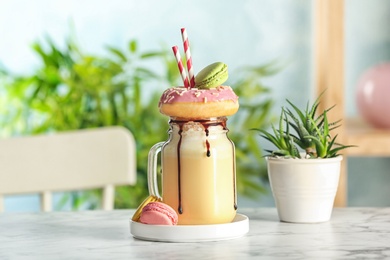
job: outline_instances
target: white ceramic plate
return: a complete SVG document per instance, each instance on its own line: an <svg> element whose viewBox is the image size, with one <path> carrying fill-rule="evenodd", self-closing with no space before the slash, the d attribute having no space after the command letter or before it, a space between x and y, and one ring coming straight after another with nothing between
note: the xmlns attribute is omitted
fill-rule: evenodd
<svg viewBox="0 0 390 260"><path fill-rule="evenodd" d="M191 242L212 241L232 239L240 237L246 234L249 230L249 221L247 216L241 214L237 214L231 223L206 225L178 225L174 226L160 225L150 225L144 224L130 220L130 233L137 239L153 241L172 242Z"/></svg>

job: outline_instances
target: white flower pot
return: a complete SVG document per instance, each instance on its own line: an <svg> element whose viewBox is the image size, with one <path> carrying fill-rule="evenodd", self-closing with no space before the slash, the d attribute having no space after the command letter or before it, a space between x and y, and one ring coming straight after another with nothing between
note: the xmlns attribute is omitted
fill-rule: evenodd
<svg viewBox="0 0 390 260"><path fill-rule="evenodd" d="M325 222L330 219L332 211L339 180L340 170L342 155L334 158L320 159L289 159L268 157L267 160L269 180L280 220L285 222L304 223L314 223Z"/></svg>

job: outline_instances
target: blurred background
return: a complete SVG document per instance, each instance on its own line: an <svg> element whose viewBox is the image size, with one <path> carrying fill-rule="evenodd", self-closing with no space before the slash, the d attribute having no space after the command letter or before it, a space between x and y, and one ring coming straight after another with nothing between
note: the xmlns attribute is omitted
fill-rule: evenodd
<svg viewBox="0 0 390 260"><path fill-rule="evenodd" d="M157 108L158 95L169 86L181 83L170 46L177 45L182 50L180 28L185 27L188 31L195 73L212 62L221 61L229 65L229 83L238 93L242 104L248 105L240 114L228 120L231 137L240 151L238 170L239 207L274 206L266 177L264 161L258 151L267 145L248 130L253 127L265 127L272 123L287 99L304 106L308 100L314 100L313 14L313 1L307 0L179 1L142 1L128 0L99 1L0 0L0 138L106 125L124 125L134 133L138 142L138 183L136 187L122 187L117 193L116 207L134 207L145 194L146 153L152 144L167 139L166 132L161 126L168 128L167 119L159 114ZM356 104L356 88L360 75L373 66L390 60L390 2L386 0L345 0L345 82L346 112L349 117L359 116ZM348 206L390 206L390 158L353 157L348 159ZM99 196L98 192L84 194L56 194L57 209L93 208ZM6 197L5 203L6 211L39 210L39 197L35 195ZM127 109L112 112L118 105L110 107L111 101L119 103L129 102ZM108 103L99 108L95 98ZM150 140L144 136L161 131ZM119 93L124 97L110 99ZM108 110L97 114L97 109Z"/></svg>

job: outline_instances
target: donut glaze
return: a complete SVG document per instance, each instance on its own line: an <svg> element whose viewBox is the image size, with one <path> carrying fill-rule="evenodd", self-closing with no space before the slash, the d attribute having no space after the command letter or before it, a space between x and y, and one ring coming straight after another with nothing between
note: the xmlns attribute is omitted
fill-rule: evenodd
<svg viewBox="0 0 390 260"><path fill-rule="evenodd" d="M234 92L230 86L218 86L217 88L205 89L192 88L188 89L183 87L173 87L166 90L162 95L159 102L159 108L161 113L171 117L190 118L204 118L224 116L228 116L237 112L239 106L238 101L238 97Z"/></svg>
<svg viewBox="0 0 390 260"><path fill-rule="evenodd" d="M175 87L167 89L162 95L159 104L159 108L163 104L169 104L181 102L198 102L202 103L223 101L230 100L234 102L238 102L238 96L234 92L231 87L227 86L217 86L219 87L208 89L204 89L192 88L188 89L183 87Z"/></svg>

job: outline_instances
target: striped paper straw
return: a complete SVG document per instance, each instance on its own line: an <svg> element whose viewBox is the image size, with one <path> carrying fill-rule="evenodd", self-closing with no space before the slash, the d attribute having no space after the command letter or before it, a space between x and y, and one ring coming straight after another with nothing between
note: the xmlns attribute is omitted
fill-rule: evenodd
<svg viewBox="0 0 390 260"><path fill-rule="evenodd" d="M184 48L186 58L187 62L187 68L189 77L190 85L191 88L195 86L195 80L192 62L192 58L191 55L189 42L186 30L185 28L181 28L182 37Z"/></svg>
<svg viewBox="0 0 390 260"><path fill-rule="evenodd" d="M184 84L184 87L189 88L190 86L187 76L186 72L182 63L180 54L178 48L178 46L173 46L172 49L174 53L178 66L180 73L181 76Z"/></svg>

